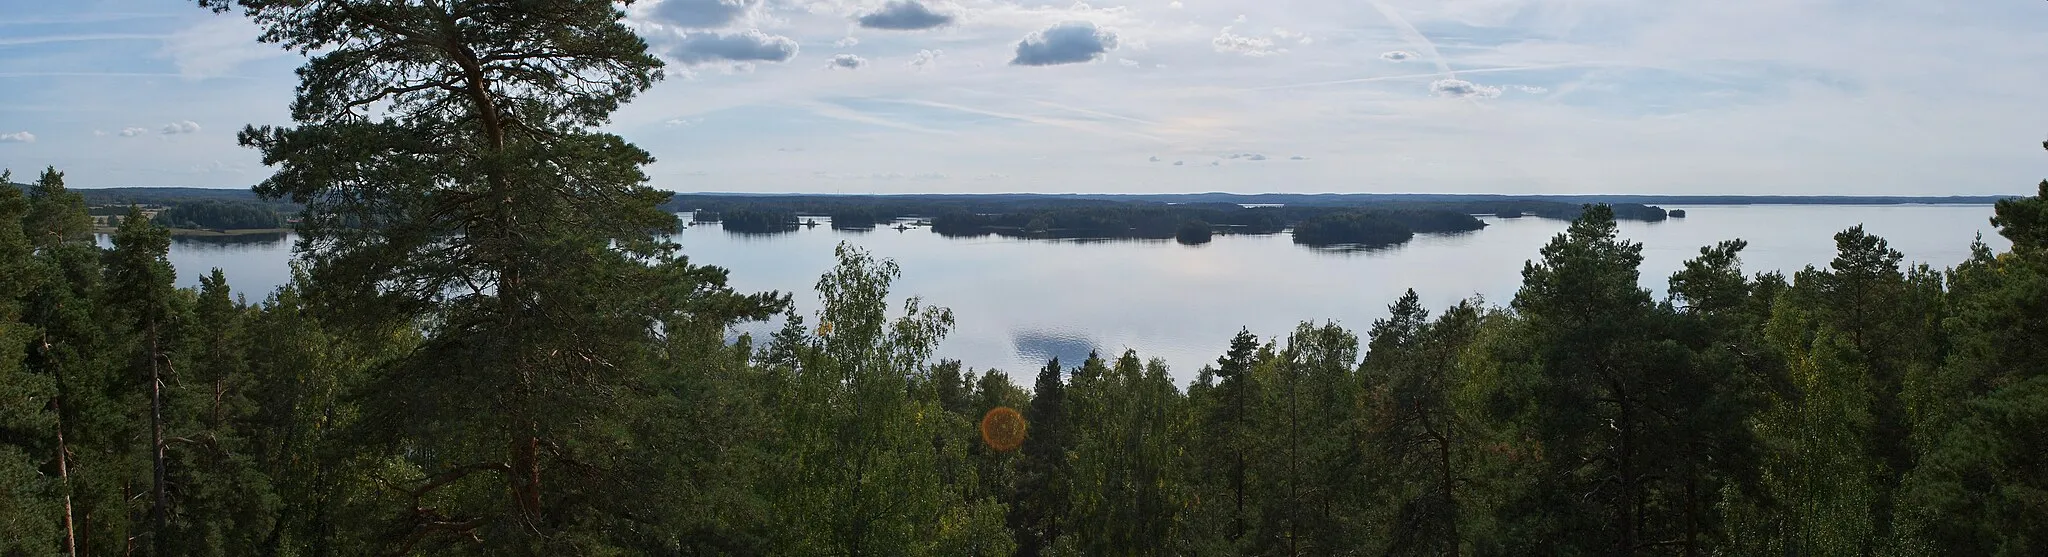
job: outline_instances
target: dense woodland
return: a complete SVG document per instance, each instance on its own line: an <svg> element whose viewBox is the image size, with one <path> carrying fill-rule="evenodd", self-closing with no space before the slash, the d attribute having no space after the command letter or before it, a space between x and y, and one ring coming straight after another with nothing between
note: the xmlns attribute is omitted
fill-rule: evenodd
<svg viewBox="0 0 2048 557"><path fill-rule="evenodd" d="M1158 555L1706 555L2041 555L2048 543L2048 193L1998 202L1992 222L2013 246L2003 253L1982 246L1955 268L1903 267L1899 253L1857 227L1838 234L1835 260L1787 275L1744 271L1739 239L1700 249L1658 299L1640 285L1641 245L1619 237L1612 208L1592 205L1527 263L1514 298L1424 309L1411 291L1365 332L1318 323L1238 335L1186 386L1138 353L1108 354L1009 375L931 359L955 316L889 290L900 269L848 245L816 285L822 308L803 317L784 293L736 293L721 269L694 265L660 235L678 225L639 170L652 157L594 126L660 73L610 2L371 4L203 0L202 6L250 12L282 46L313 54L290 127L248 128L241 138L277 170L256 192L306 205L296 279L272 293L231 293L219 271L178 290L162 226L126 217L108 249L95 246L83 198L50 169L26 192L0 187L0 555ZM733 324L782 316L785 326L767 338L725 339ZM1001 407L1022 411L1025 438L1010 437ZM381 120L356 118L353 106L389 106Z"/></svg>
<svg viewBox="0 0 2048 557"><path fill-rule="evenodd" d="M260 203L208 200L177 202L153 217L156 222L171 228L230 230L274 229L283 226L285 219L272 205Z"/></svg>

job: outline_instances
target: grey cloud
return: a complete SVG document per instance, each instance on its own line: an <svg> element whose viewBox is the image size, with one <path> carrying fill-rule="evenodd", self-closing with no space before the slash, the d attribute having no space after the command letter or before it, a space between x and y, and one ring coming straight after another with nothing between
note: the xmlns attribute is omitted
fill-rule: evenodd
<svg viewBox="0 0 2048 557"><path fill-rule="evenodd" d="M723 61L744 62L784 62L793 58L800 50L795 40L752 29L738 32L696 32L682 34L681 39L668 48L668 55L685 64L699 64Z"/></svg>
<svg viewBox="0 0 2048 557"><path fill-rule="evenodd" d="M1295 155L1290 158L1290 160L1299 161L1310 160L1307 156Z"/></svg>
<svg viewBox="0 0 2048 557"><path fill-rule="evenodd" d="M195 122L189 120L185 120L165 125L160 132L167 135L196 133L201 129L200 125Z"/></svg>
<svg viewBox="0 0 2048 557"><path fill-rule="evenodd" d="M1162 160L1158 157L1156 156L1152 156L1150 157L1149 158L1149 162L1159 162Z"/></svg>
<svg viewBox="0 0 2048 557"><path fill-rule="evenodd" d="M1186 161L1176 161L1172 164L1175 166L1184 166L1185 162Z"/></svg>
<svg viewBox="0 0 2048 557"><path fill-rule="evenodd" d="M0 134L0 143L32 143L36 141L36 136L30 132L24 131Z"/></svg>
<svg viewBox="0 0 2048 557"><path fill-rule="evenodd" d="M1390 51L1380 55L1380 59L1389 61L1400 62L1416 58L1415 54L1404 51Z"/></svg>
<svg viewBox="0 0 2048 557"><path fill-rule="evenodd" d="M1209 166L1216 167L1220 167L1221 165L1221 161L1212 161Z"/></svg>
<svg viewBox="0 0 2048 557"><path fill-rule="evenodd" d="M919 30L935 28L949 24L955 20L954 16L933 11L917 0L892 0L876 11L862 15L856 19L861 27L890 30Z"/></svg>
<svg viewBox="0 0 2048 557"><path fill-rule="evenodd" d="M1502 92L1500 88L1475 84L1461 79L1450 78L1436 81L1431 84L1431 92L1440 96L1475 98L1497 98Z"/></svg>
<svg viewBox="0 0 2048 557"><path fill-rule="evenodd" d="M1070 21L1057 24L1028 36L1018 43L1011 65L1042 66L1092 62L1118 46L1118 37L1112 30L1099 29L1092 23L1084 21Z"/></svg>
<svg viewBox="0 0 2048 557"><path fill-rule="evenodd" d="M831 67L847 69L857 69L866 65L867 61L857 55L845 54L834 55L830 63Z"/></svg>
<svg viewBox="0 0 2048 557"><path fill-rule="evenodd" d="M707 29L725 27L737 21L755 6L759 4L759 0L666 0L656 5L648 12L650 19L655 22L687 29Z"/></svg>
<svg viewBox="0 0 2048 557"><path fill-rule="evenodd" d="M1263 161L1268 160L1268 157L1262 154L1251 154L1245 157L1247 160L1258 161Z"/></svg>

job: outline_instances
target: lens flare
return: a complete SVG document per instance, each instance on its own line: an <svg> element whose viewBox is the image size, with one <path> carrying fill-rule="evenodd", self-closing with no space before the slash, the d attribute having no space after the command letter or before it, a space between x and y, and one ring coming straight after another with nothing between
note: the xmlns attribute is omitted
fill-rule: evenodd
<svg viewBox="0 0 2048 557"><path fill-rule="evenodd" d="M980 432L985 444L999 452L1009 452L1019 448L1027 436L1028 425L1018 411L1008 407L997 407L990 410L980 422Z"/></svg>

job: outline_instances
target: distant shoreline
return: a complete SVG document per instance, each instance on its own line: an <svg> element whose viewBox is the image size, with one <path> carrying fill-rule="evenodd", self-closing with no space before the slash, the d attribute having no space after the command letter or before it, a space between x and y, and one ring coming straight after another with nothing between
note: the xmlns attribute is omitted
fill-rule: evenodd
<svg viewBox="0 0 2048 557"><path fill-rule="evenodd" d="M261 235L285 234L293 231L288 228L251 229L236 229L224 230L180 228L169 228L169 233L173 236L200 237L215 237ZM114 234L117 229L113 227L96 227L93 232L101 234Z"/></svg>
<svg viewBox="0 0 2048 557"><path fill-rule="evenodd" d="M1232 203L1250 205L1298 205L1317 206L1354 203L1531 201L1577 203L1630 203L1655 205L1991 205L2000 200L2025 197L2021 194L1978 196L1841 196L1819 195L1655 195L1633 194L1441 194L1419 193L1273 193L1245 194L1216 192L1159 194L947 193L852 194L711 192L675 192L676 197L754 198L771 199L804 198L818 199L937 200L1082 200L1170 203Z"/></svg>

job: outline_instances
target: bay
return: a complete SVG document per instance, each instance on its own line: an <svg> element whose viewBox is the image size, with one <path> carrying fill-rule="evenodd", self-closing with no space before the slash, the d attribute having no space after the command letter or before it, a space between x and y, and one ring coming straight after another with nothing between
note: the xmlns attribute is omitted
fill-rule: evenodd
<svg viewBox="0 0 2048 557"><path fill-rule="evenodd" d="M921 228L859 232L834 231L825 226L769 236L730 234L713 225L692 226L674 237L693 262L729 268L733 286L744 291L777 290L795 293L800 310L808 316L819 305L811 287L832 264L834 247L844 241L896 261L904 271L893 292L954 310L958 326L939 347L938 356L963 360L969 367L1004 369L1022 383L1050 356L1074 365L1092 349L1112 357L1129 348L1146 358L1163 357L1183 384L1221 354L1240 327L1266 338L1285 335L1302 321L1333 321L1362 334L1406 288L1414 288L1429 307L1438 309L1474 295L1504 306L1519 286L1522 266L1568 224L1562 220L1486 218L1486 230L1458 235L1420 235L1406 245L1378 250L1316 249L1294 245L1287 235L1219 236L1207 245L1185 246L1169 241L1024 240L993 237L951 240ZM1662 296L1666 279L1701 248L1729 238L1748 240L1743 267L1752 272L1826 266L1835 253L1833 234L1860 223L1915 262L1943 268L1964 260L1977 233L1996 250L2009 246L1989 224L1990 206L1928 205L1847 206L1752 205L1684 207L1689 217L1655 223L1623 222L1622 235L1644 244L1641 284ZM233 288L256 301L290 278L291 237L259 238L177 238L170 255L182 286L192 286L209 268L223 267ZM779 324L760 322L735 331L764 336Z"/></svg>

